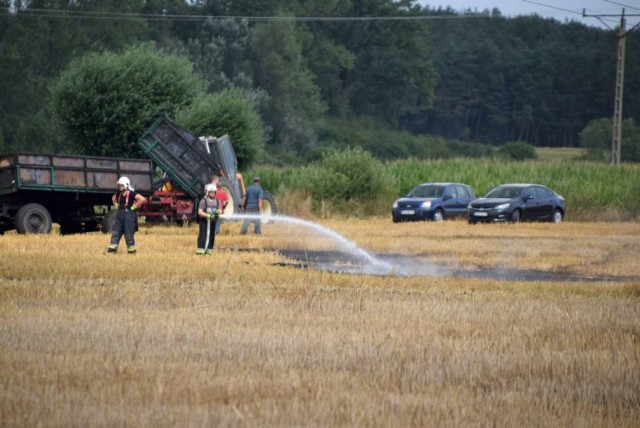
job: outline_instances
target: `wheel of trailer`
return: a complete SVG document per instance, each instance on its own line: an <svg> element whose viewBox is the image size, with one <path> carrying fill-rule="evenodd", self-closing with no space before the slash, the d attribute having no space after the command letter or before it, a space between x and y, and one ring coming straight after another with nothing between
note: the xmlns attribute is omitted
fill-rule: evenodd
<svg viewBox="0 0 640 428"><path fill-rule="evenodd" d="M117 214L117 210L110 210L104 215L101 229L104 234L107 234L112 232L114 221L115 223L115 218Z"/></svg>
<svg viewBox="0 0 640 428"><path fill-rule="evenodd" d="M267 191L264 191L262 203L262 218L261 222L264 224L265 223L273 222L273 217L277 212L276 208L275 199L271 193Z"/></svg>
<svg viewBox="0 0 640 428"><path fill-rule="evenodd" d="M21 234L35 234L50 233L52 229L52 222L50 214L44 206L36 203L30 203L19 208L16 214L15 221L16 231Z"/></svg>

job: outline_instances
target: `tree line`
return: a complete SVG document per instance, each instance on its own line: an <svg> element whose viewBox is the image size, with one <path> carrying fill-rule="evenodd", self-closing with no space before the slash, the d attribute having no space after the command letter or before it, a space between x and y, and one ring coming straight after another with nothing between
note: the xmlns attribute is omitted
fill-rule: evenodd
<svg viewBox="0 0 640 428"><path fill-rule="evenodd" d="M0 1L0 150L76 152L82 149L110 155L109 147L92 147L97 141L114 141L113 148L132 143L154 113L179 115L194 126L209 126L223 131L222 125L195 117L212 104L218 116L225 116L224 100L243 98L232 111L243 112L247 102L258 116L242 114L248 147L264 146L265 160L319 156L322 147L347 143L355 127L367 131L372 123L387 137L365 141L373 153L384 153L390 135L430 136L412 141L385 157L431 157L434 138L443 138L456 142L448 150L483 153L469 148L520 141L539 146L579 146L581 133L589 124L612 116L617 42L615 32L571 22L563 23L535 16L503 18L499 10L472 12L422 6L413 0L253 0L221 1L139 0L120 2L101 0ZM624 117L640 124L640 35L636 29L627 36ZM156 69L134 58L124 62L138 72L120 73L107 66L91 68L91 59L133 51L150 42L172 60ZM82 69L108 76L114 84L100 87L84 81L70 69L83 58ZM74 92L62 90L65 83L69 89L78 87L101 102L90 113L85 106L73 110ZM137 91L144 83L130 80L143 69L154 84L150 92ZM64 127L82 114L96 129ZM253 148L245 153L247 164L260 159ZM117 103L118 109L105 110L103 103ZM185 72L170 74L173 66ZM234 127L229 117L224 126ZM162 69L170 73L157 78ZM153 98L159 90L165 97ZM186 79L177 86L172 80Z"/></svg>

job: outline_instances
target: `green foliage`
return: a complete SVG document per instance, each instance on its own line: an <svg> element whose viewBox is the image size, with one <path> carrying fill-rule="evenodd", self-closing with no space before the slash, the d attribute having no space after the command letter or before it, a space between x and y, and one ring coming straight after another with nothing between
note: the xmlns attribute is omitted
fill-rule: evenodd
<svg viewBox="0 0 640 428"><path fill-rule="evenodd" d="M316 140L316 130L325 112L325 106L321 99L319 90L302 54L302 46L297 37L294 21L278 21L256 27L255 32L256 81L270 96L263 114L267 123L273 128L273 138L276 143L300 153L314 145Z"/></svg>
<svg viewBox="0 0 640 428"><path fill-rule="evenodd" d="M0 126L6 150L45 148L30 139L45 129L54 150L79 151L77 142L102 140L98 152L112 153L109 147L130 144L137 131L115 133L113 123L135 126L143 103L161 104L145 96L136 98L139 84L135 81L133 111L125 111L131 104L129 98L110 94L120 84L96 85L95 104L77 107L79 121L65 128L68 138L52 126L50 108L52 82L74 59L89 52L115 52L139 41L153 42L188 54L196 71L205 77L208 91L215 92L228 87L250 88L263 97L259 107L265 135L279 161L284 164L286 151L317 160L325 147L344 147L345 141L331 129L322 136L324 148L315 148L327 107L331 117L346 120L369 116L373 123L409 132L403 137L367 139L368 144L355 142L382 160L406 156L424 158L479 155L486 147L516 140L547 147L578 147L578 134L591 120L611 115L611 96L615 83L615 36L612 32L573 23L562 23L534 16L507 18L494 9L492 19L461 19L453 9L432 9L413 0L294 0L226 1L134 0L129 2L44 0L8 2L20 8L16 14L0 9ZM624 115L640 124L640 79L626 79ZM318 21L273 20L268 24L231 19L205 21L206 16L325 16L339 19ZM637 158L638 145L624 147L636 131L623 129L622 160L628 162ZM418 17L432 14L445 19L423 20L343 20L339 17ZM128 13L128 19L91 19L67 12L96 13ZM640 75L640 55L627 55L626 76ZM640 52L640 31L630 31L626 38L627 52ZM188 102L174 101L160 112L170 114ZM85 107L105 110L88 121ZM186 19L156 19L163 11ZM80 122L94 122L97 129L82 128ZM57 10L56 15L37 13L37 9ZM479 145L450 143L446 140L483 143ZM427 140L411 139L411 135L430 135ZM58 146L66 139L75 143L72 147ZM117 104L120 108L108 111L101 106ZM609 137L601 153L608 157ZM385 143L402 139L402 145ZM68 87L83 90L80 83Z"/></svg>
<svg viewBox="0 0 640 428"><path fill-rule="evenodd" d="M335 119L327 121L321 132L318 150L308 152L307 157L312 159L320 155L323 148L360 147L368 151L375 157L382 160L409 158L427 159L461 157L484 157L492 154L492 148L478 143L469 143L447 140L443 137L424 135L418 136L405 132L393 131L370 118L362 117L355 120L346 121Z"/></svg>
<svg viewBox="0 0 640 428"><path fill-rule="evenodd" d="M333 115L343 118L358 116L370 116L396 128L405 114L422 114L431 104L435 98L437 73L432 62L430 27L422 22L407 20L363 20L337 23L310 24L315 40L307 49L311 66L316 75L330 106ZM420 14L420 7L410 2L369 0L342 2L317 0L303 3L306 13L360 17L416 16ZM323 56L325 52L343 65L329 65Z"/></svg>
<svg viewBox="0 0 640 428"><path fill-rule="evenodd" d="M235 19L216 19L208 18L201 27L197 38L189 40L187 46L192 61L195 67L202 75L207 83L209 92L216 92L225 88L236 87L251 88L253 81L252 76L253 72L250 59L251 48L249 27L246 19L239 20Z"/></svg>
<svg viewBox="0 0 640 428"><path fill-rule="evenodd" d="M640 165L628 164L617 166L599 163L569 160L542 162L537 161L509 162L493 159L475 160L471 159L419 160L412 159L386 162L376 166L376 176L385 182L379 193L370 193L370 200L359 199L353 204L342 203L345 193L342 188L334 188L330 185L320 183L318 192L308 184L324 178L334 185L344 185L346 179L330 177L316 167L279 169L262 167L259 175L269 177L270 188L282 195L302 190L311 194L317 214L323 204L329 203L335 213L363 215L389 215L392 202L419 183L439 181L461 182L469 184L478 196L482 196L494 187L503 183L526 182L538 183L549 187L566 198L568 220L606 220L611 218L632 220L640 218ZM324 169L329 166L322 164Z"/></svg>
<svg viewBox="0 0 640 428"><path fill-rule="evenodd" d="M235 88L224 90L218 93L202 96L197 99L188 107L178 112L176 116L176 122L197 135L208 135L221 136L225 134L229 134L238 162L238 166L240 170L246 169L262 157L262 133L260 119L251 101L248 91Z"/></svg>
<svg viewBox="0 0 640 428"><path fill-rule="evenodd" d="M580 140L581 146L587 150L586 158L591 160L606 161L610 161L611 157L611 150L613 126L610 118L601 118L592 121L580 132ZM640 162L640 126L636 126L632 118L622 120L621 135L621 158L623 162Z"/></svg>
<svg viewBox="0 0 640 428"><path fill-rule="evenodd" d="M604 161L610 159L612 132L612 123L610 119L606 118L600 118L589 122L585 128L580 133L580 144L582 148L587 149L586 158L591 160Z"/></svg>
<svg viewBox="0 0 640 428"><path fill-rule="evenodd" d="M139 153L135 143L157 116L164 114L171 116L179 109L191 103L201 90L201 82L192 71L192 66L186 58L155 49L151 44L138 44L120 53L89 54L73 61L52 85L53 108L62 127L77 152L96 155L136 157Z"/></svg>
<svg viewBox="0 0 640 428"><path fill-rule="evenodd" d="M497 155L502 158L508 160L521 161L533 159L537 159L537 154L535 149L533 146L522 141L517 141L508 143L500 147L497 151Z"/></svg>
<svg viewBox="0 0 640 428"><path fill-rule="evenodd" d="M289 190L303 190L312 196L314 207L317 211L326 203L330 203L336 210L356 215L369 215L378 209L377 204L382 203L393 194L393 186L384 172L383 164L361 148L348 148L341 150L331 151L323 155L321 159L308 167L297 169L291 168L287 169L289 176L285 179L278 179L271 173L271 186L277 187L279 192L285 192Z"/></svg>

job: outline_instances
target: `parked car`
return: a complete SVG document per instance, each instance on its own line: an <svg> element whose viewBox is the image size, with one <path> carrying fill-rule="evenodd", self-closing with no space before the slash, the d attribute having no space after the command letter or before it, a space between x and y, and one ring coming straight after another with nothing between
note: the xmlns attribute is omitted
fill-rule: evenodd
<svg viewBox="0 0 640 428"><path fill-rule="evenodd" d="M460 183L425 183L419 185L414 188L405 196L395 201L392 206L392 216L393 222L426 220L441 221L445 219L457 217L466 217L468 203L475 199L475 195L470 186Z"/></svg>
<svg viewBox="0 0 640 428"><path fill-rule="evenodd" d="M536 184L503 184L492 189L485 196L468 203L468 222L472 224L482 221L494 222L501 221L517 222L522 221L550 221L554 223L560 223L565 216L566 208L566 202L564 198L547 187Z"/></svg>

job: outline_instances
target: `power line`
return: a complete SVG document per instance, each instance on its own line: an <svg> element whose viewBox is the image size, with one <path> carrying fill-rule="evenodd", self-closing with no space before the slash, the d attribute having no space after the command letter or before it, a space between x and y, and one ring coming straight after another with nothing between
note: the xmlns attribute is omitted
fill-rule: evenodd
<svg viewBox="0 0 640 428"><path fill-rule="evenodd" d="M164 21L203 21L209 19L219 20L228 19L244 20L257 22L290 21L308 22L317 21L418 21L464 19L482 19L493 18L497 16L484 14L438 15L396 16L366 16L362 17L318 16L237 16L203 15L157 14L152 14L117 12L100 12L78 11L47 9L27 9L28 13L18 13L20 17L74 18L79 19L99 19L122 20L142 19ZM11 10L8 8L0 8L0 10Z"/></svg>
<svg viewBox="0 0 640 428"><path fill-rule="evenodd" d="M582 17L584 17L584 16L583 12L580 12L568 9L560 8L555 6L542 3L530 0L521 0L524 2L533 4L546 7L564 12L570 13L578 15ZM607 20L607 21L611 22L615 22L612 20Z"/></svg>
<svg viewBox="0 0 640 428"><path fill-rule="evenodd" d="M639 10L640 12L640 8L627 5L622 3L616 2L609 0L602 0L619 6L627 7L631 9Z"/></svg>
<svg viewBox="0 0 640 428"><path fill-rule="evenodd" d="M537 2L536 1L526 0L521 0L527 3L535 4L536 5L543 6L561 11L566 12L573 13L579 15L581 15L581 13L572 10L561 8L554 6Z"/></svg>

